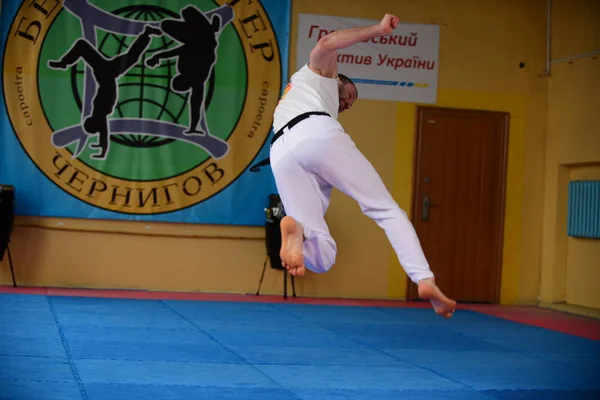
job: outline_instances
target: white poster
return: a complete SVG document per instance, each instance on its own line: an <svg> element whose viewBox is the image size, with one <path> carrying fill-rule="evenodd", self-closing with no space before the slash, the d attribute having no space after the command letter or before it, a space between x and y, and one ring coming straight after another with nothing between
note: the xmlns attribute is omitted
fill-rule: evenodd
<svg viewBox="0 0 600 400"><path fill-rule="evenodd" d="M429 103L436 103L438 72L439 37L439 26L435 25L400 23L390 35L378 37L359 43L347 48L338 50L338 71L352 79L356 83L359 93L359 98L408 102ZM309 54L321 37L335 30L379 24L380 20L363 19L305 14L299 14L299 21L297 51L297 70L309 62Z"/></svg>

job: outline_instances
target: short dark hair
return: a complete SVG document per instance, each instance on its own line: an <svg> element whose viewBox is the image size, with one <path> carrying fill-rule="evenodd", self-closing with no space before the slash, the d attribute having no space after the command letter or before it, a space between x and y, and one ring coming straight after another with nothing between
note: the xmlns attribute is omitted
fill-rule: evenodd
<svg viewBox="0 0 600 400"><path fill-rule="evenodd" d="M347 83L351 84L354 88L356 92L356 96L358 99L358 90L354 82L344 74L338 73L338 77L343 83Z"/></svg>

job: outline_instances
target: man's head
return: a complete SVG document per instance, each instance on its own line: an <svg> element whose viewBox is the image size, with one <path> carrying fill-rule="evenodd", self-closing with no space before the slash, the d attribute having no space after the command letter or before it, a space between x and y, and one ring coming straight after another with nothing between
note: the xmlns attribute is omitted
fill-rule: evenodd
<svg viewBox="0 0 600 400"><path fill-rule="evenodd" d="M358 92L356 87L354 83L346 76L342 74L338 74L339 101L339 114L348 109L349 109L356 100L358 96Z"/></svg>

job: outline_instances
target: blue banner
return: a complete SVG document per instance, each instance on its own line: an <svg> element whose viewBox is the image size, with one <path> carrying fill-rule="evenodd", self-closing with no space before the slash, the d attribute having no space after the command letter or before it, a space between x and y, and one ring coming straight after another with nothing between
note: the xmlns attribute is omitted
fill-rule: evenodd
<svg viewBox="0 0 600 400"><path fill-rule="evenodd" d="M1 37L3 81L0 116L0 184L15 186L17 215L77 218L161 221L209 224L263 225L268 195L277 191L269 168L253 174L249 166L268 156L273 112L287 79L288 42L290 27L290 0L241 1L237 0L57 0L35 1L3 0L1 18Z"/></svg>

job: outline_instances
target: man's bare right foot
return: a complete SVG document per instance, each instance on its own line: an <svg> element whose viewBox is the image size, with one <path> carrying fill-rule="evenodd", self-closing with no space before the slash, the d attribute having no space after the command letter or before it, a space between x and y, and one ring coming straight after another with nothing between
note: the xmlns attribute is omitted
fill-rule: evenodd
<svg viewBox="0 0 600 400"><path fill-rule="evenodd" d="M280 256L283 266L288 270L290 274L301 276L305 274L305 269L303 251L303 231L300 225L291 217L285 216L281 221L280 225L282 238L282 243L280 252Z"/></svg>
<svg viewBox="0 0 600 400"><path fill-rule="evenodd" d="M55 69L59 69L66 70L67 69L69 65L64 62L65 61L59 60L57 61L48 61L48 66L51 68Z"/></svg>
<svg viewBox="0 0 600 400"><path fill-rule="evenodd" d="M427 278L429 279L424 279L418 282L418 289L419 295L422 299L430 301L434 309L437 314L446 318L450 318L456 309L456 301L450 299L444 295L435 283L433 278Z"/></svg>

